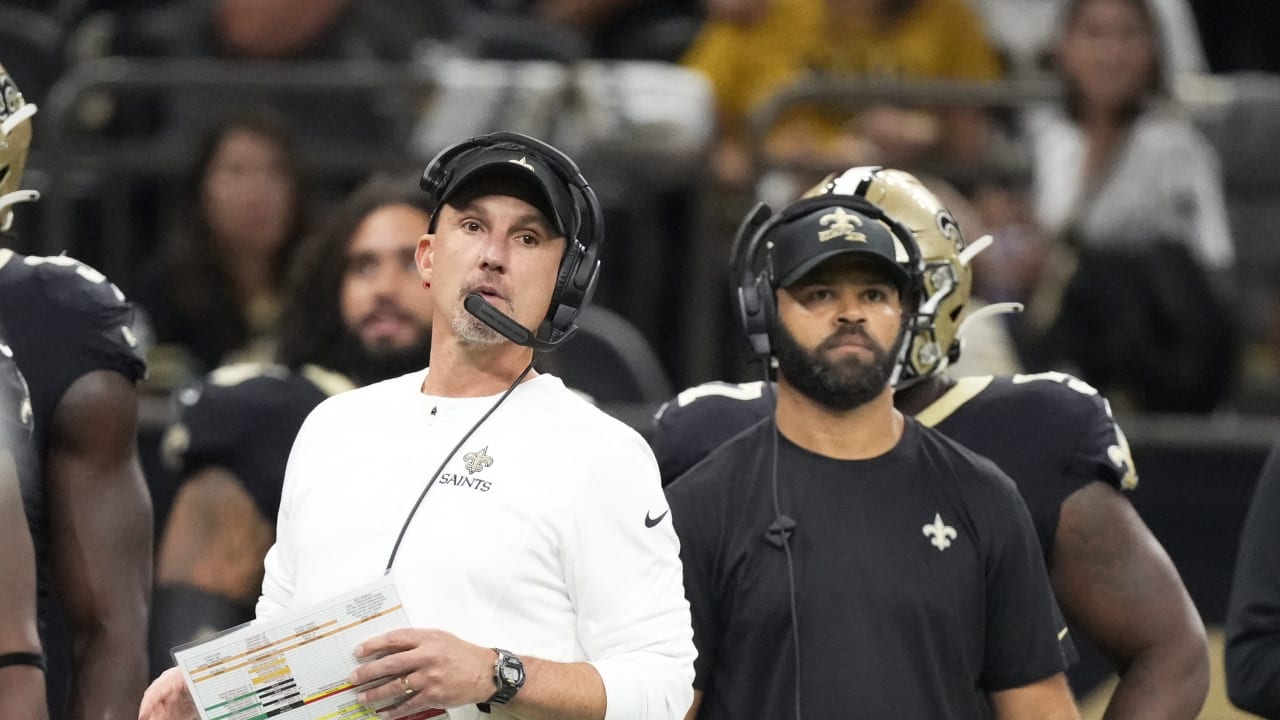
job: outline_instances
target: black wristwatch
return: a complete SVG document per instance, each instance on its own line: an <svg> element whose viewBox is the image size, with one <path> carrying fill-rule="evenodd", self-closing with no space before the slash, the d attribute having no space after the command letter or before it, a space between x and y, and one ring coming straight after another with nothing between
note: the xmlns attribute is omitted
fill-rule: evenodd
<svg viewBox="0 0 1280 720"><path fill-rule="evenodd" d="M497 648L492 648L497 654L497 658L494 664L494 682L497 689L485 704L495 704L504 705L510 702L522 687L525 681L525 671L522 661L516 656L508 651Z"/></svg>

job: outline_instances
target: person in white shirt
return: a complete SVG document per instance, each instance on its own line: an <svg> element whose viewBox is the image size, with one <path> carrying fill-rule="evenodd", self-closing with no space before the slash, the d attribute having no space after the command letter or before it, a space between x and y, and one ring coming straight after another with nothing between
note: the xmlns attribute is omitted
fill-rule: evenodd
<svg viewBox="0 0 1280 720"><path fill-rule="evenodd" d="M461 142L441 152L426 169L422 183L437 207L416 254L418 269L435 304L429 369L331 397L313 411L297 436L286 474L275 545L268 554L258 619L320 601L375 579L391 567L413 627L368 639L356 651L362 662L349 681L363 687L359 700L379 707L393 701L396 715L444 708L453 720L484 717L627 719L682 718L692 702L694 645L676 538L652 453L639 435L566 389L558 378L531 370L536 350L551 350L573 333L573 320L594 291L602 234L600 204L572 161L550 146L516 133L497 133ZM151 685L139 714L143 720L196 717L180 672L171 668Z"/></svg>
<svg viewBox="0 0 1280 720"><path fill-rule="evenodd" d="M1065 105L1032 114L1029 120L1034 161L1033 200L1038 220L1052 235L1071 235L1084 246L1136 246L1160 240L1183 243L1203 269L1223 274L1233 265L1235 253L1229 230L1220 164L1213 147L1169 97L1153 7L1145 0L1068 0L1057 52L1058 67L1068 92Z"/></svg>

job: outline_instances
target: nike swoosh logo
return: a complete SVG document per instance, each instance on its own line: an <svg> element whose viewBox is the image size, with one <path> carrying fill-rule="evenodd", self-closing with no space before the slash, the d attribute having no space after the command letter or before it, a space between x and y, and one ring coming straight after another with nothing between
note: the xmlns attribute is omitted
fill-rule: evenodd
<svg viewBox="0 0 1280 720"><path fill-rule="evenodd" d="M646 528L652 528L659 524L665 517L669 511L668 509L654 519L646 512L645 522L644 520Z"/></svg>

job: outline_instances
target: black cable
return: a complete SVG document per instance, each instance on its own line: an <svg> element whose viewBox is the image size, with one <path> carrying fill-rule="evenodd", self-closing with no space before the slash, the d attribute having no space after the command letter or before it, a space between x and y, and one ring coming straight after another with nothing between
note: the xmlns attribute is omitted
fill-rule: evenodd
<svg viewBox="0 0 1280 720"><path fill-rule="evenodd" d="M461 447L496 410L519 385L532 369L540 353L535 352L529 363L526 367L490 408L474 423L449 452L432 475L411 509L403 524L390 554L385 570L389 572L397 555L399 548L411 521L424 500L426 495L447 464L456 454Z"/></svg>
<svg viewBox="0 0 1280 720"><path fill-rule="evenodd" d="M795 574L793 557L789 542L790 529L782 527L779 534L787 566L789 604L793 640L794 660L794 680L795 720L801 720L801 659ZM764 388L772 400L773 410L770 415L772 427L771 440L771 481L773 506L777 523L783 516L779 495L778 482L778 439L779 431L776 418L777 406L777 396L770 379L768 362L764 362L765 372Z"/></svg>

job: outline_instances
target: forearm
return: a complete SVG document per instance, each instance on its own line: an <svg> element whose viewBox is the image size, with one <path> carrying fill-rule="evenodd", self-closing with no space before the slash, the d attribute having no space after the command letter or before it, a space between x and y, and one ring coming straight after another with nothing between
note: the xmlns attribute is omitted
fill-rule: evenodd
<svg viewBox="0 0 1280 720"><path fill-rule="evenodd" d="M590 663L561 663L526 657L524 661L526 673L526 683L509 706L510 711L523 720L603 720L607 705L604 684L597 670Z"/></svg>
<svg viewBox="0 0 1280 720"><path fill-rule="evenodd" d="M45 696L45 674L38 668L22 664L0 668L0 717L28 720L44 720L48 717Z"/></svg>
<svg viewBox="0 0 1280 720"><path fill-rule="evenodd" d="M1179 641L1179 638L1198 635L1203 640L1203 633L1185 633L1167 642L1161 643L1136 657L1120 674L1120 681L1110 700L1104 720L1123 720L1160 717L1172 720L1196 718L1203 704L1209 686L1209 664L1204 642Z"/></svg>
<svg viewBox="0 0 1280 720"><path fill-rule="evenodd" d="M72 720L91 717L97 719L134 718L149 676L147 648L151 585L151 528L149 506L142 502L105 506L107 516L133 532L121 534L118 527L113 543L105 539L111 536L106 527L75 524L84 537L93 538L98 549L78 554L65 538L54 546L59 567L55 585L66 606L73 647Z"/></svg>
<svg viewBox="0 0 1280 720"><path fill-rule="evenodd" d="M145 613L142 622L123 624L114 628L103 627L91 632L78 632L74 641L77 649L73 658L73 681L69 718L73 720L131 720L137 716L138 708L148 680L146 646Z"/></svg>

